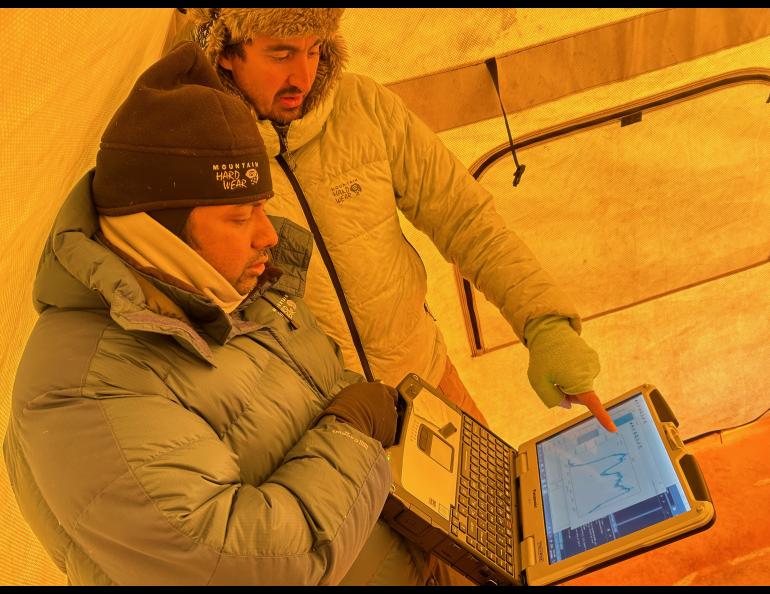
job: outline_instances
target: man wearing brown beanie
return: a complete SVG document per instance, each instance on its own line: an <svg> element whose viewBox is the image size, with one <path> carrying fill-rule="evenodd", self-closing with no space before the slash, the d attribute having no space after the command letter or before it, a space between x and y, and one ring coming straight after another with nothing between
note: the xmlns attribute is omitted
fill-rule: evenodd
<svg viewBox="0 0 770 594"><path fill-rule="evenodd" d="M302 300L312 240L307 232L285 220L268 218L263 209L273 190L265 146L246 105L225 91L198 46L186 42L149 68L139 79L104 131L96 167L76 185L61 209L43 253L34 287L34 303L40 315L18 368L4 455L15 497L26 520L70 584L250 585L339 583L361 552L382 509L392 479L383 449L394 443L396 425L395 390L344 369L338 347L319 328Z"/></svg>

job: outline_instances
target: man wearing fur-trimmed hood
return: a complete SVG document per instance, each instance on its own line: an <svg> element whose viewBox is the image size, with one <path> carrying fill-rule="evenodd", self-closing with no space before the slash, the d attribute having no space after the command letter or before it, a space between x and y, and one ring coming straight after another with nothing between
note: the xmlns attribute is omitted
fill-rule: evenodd
<svg viewBox="0 0 770 594"><path fill-rule="evenodd" d="M392 92L365 76L343 72L347 51L338 30L344 8L197 8L188 11L192 37L202 46L227 88L250 104L269 154L275 195L268 209L314 232L316 248L308 272L308 301L322 328L340 344L349 366L360 367L366 376L395 386L408 373L417 373L471 415L485 420L448 358L444 339L426 304L427 281L423 262L402 233L396 209L432 239L438 250L498 308L530 353L528 376L534 389L547 406L585 404L608 430L616 430L592 387L599 370L598 355L580 338L581 320L575 308L494 209L492 197L443 145L436 135ZM346 578L346 583L425 583L428 568L380 521L357 565Z"/></svg>
<svg viewBox="0 0 770 594"><path fill-rule="evenodd" d="M240 8L226 9L190 9L192 18L201 25L193 32L197 41L201 44L212 63L217 65L220 76L228 89L244 98L256 111L260 119L267 119L284 124L311 111L328 93L341 74L348 55L343 40L337 33L340 18L344 9L336 8L272 8L262 9ZM278 39L298 38L312 35L316 70L311 74L309 68L306 76L301 77L299 93L304 97L299 107L284 114L271 111L263 112L254 102L255 95L267 96L270 89L264 89L265 81L254 77L234 79L234 74L229 66L223 67L219 59L247 58L241 42L252 41L256 31L263 36ZM270 48L270 60L279 60L288 50L279 48Z"/></svg>

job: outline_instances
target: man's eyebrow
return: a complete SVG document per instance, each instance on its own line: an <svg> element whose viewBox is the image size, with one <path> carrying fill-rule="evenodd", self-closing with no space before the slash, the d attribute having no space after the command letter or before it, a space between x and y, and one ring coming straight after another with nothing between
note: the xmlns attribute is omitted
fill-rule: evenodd
<svg viewBox="0 0 770 594"><path fill-rule="evenodd" d="M265 47L265 51L269 52L284 51L300 51L300 48L296 45L289 44L278 42L279 43L272 44ZM310 50L314 48L321 44L321 40L319 39L311 46Z"/></svg>
<svg viewBox="0 0 770 594"><path fill-rule="evenodd" d="M261 202L265 200L261 198L260 199L256 199L252 201L242 203L232 204L231 206L235 209L239 209L249 207L254 207L256 206Z"/></svg>
<svg viewBox="0 0 770 594"><path fill-rule="evenodd" d="M261 196L251 201L242 203L235 204L231 205L236 208L245 207L253 207L257 206L261 203L265 202L273 197L272 195L270 196Z"/></svg>

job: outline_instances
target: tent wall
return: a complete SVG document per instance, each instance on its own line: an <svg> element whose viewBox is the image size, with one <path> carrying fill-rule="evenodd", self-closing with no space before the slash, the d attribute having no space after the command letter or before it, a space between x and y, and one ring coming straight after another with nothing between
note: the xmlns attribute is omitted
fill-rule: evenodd
<svg viewBox="0 0 770 594"><path fill-rule="evenodd" d="M636 100L744 68L770 68L770 34L767 9L478 9L348 9L341 25L351 56L348 68L386 83L433 126L447 145L469 169L481 156L508 141L498 102L482 61L498 56L503 93L514 140ZM179 20L172 9L0 9L0 39L6 58L0 65L3 99L0 114L0 190L5 198L0 203L0 269L4 278L0 316L0 428L7 424L14 373L36 316L31 306L31 287L40 251L58 208L74 182L93 165L101 131L138 76L168 46ZM604 399L643 381L660 384L667 397L673 392L682 403L695 400L704 415L715 409L730 423L735 402L767 402L768 380L755 383L762 357L767 360L768 266L759 267L586 322L584 335L602 355L603 370L596 387ZM494 427L515 444L579 412L544 409L526 382L527 351L517 344L476 357L471 357L453 266L442 259L428 239L404 221L407 236L424 257L429 274L429 300L446 336L451 356ZM2 464L0 475L0 504L4 509L0 526L0 584L61 584L65 581L20 516ZM731 369L748 369L730 395L714 391L715 381L728 382ZM734 168L766 168L768 153L744 155ZM548 254L542 234L527 235L528 221L517 222L536 254ZM541 179L543 171L532 149L523 185ZM768 207L766 185L755 196L761 215ZM682 176L698 176L697 160ZM558 173L558 162L548 166Z"/></svg>
<svg viewBox="0 0 770 594"><path fill-rule="evenodd" d="M508 112L517 112L590 89L626 80L751 42L770 35L770 12L766 9L694 9L666 9L639 14L618 22L612 22L573 34L500 54L485 55L481 61L389 84L390 88L403 97L413 110L437 132L455 128L498 116L500 106L483 59L497 56L502 99Z"/></svg>
<svg viewBox="0 0 770 594"><path fill-rule="evenodd" d="M37 316L31 305L31 290L39 255L55 215L70 188L93 165L102 130L135 81L138 75L159 57L166 37L172 9L0 9L0 42L5 57L0 63L3 100L0 116L0 197L0 225L4 231L0 238L0 269L4 281L0 287L0 422L4 429L8 420L13 379L26 340ZM64 584L64 576L56 569L20 515L8 483L4 462L0 476L0 505L3 511L0 535L0 584Z"/></svg>
<svg viewBox="0 0 770 594"><path fill-rule="evenodd" d="M763 362L770 360L766 337L770 335L770 320L767 315L770 197L767 190L770 154L768 87L756 85L751 110L753 121L741 123L733 117L744 111L739 88L704 96L727 118L718 118L706 108L700 117L690 112L697 100L672 108L684 114L674 126L702 126L698 139L704 146L682 140L677 144L658 142L631 145L625 170L615 169L615 174L634 172L630 183L655 188L665 176L694 184L687 191L725 192L725 217L746 216L744 228L753 240L737 231L716 231L713 244L699 238L684 253L666 255L671 246L651 243L667 264L693 257L693 269L712 267L712 274L690 275L691 283L747 266L762 264L745 272L670 295L650 291L647 296L659 295L658 299L584 322L584 336L600 353L603 369L596 382L597 392L607 398L643 382L656 383L682 417L682 430L687 436L747 421L770 407L767 395L770 389ZM543 408L526 380L527 351L519 344L474 357L467 337L458 339L465 327L454 267L445 262L428 239L405 223L407 236L429 264L429 303L446 334L453 337L447 348L469 388L504 437L516 445L581 411ZM511 187L513 164L510 155L501 160L509 169L498 184L487 187L495 194L499 205L528 203L526 214L511 208L510 224L584 309L596 303L595 314L612 308L607 301L602 308L596 300L620 301L618 293L629 290L626 283L613 291L614 277L583 278L555 264L561 252L567 262L576 260L574 245L549 235L550 218L556 226L569 221L567 212L562 220L553 202L568 204L574 168L594 168L598 177L611 165L620 148L612 146L614 136L607 136L608 145L558 157L559 144L576 142L582 132L572 138L518 152L518 158L528 167L518 188ZM767 74L770 67L770 37L766 36L749 43L509 114L508 120L515 143L573 123L578 123L626 104L667 93L736 71ZM501 116L439 133L442 139L470 170L487 154L509 143ZM600 194L574 197L587 210L583 224L607 225L602 209L613 202L630 203L626 224L611 232L635 233L650 217L650 205L660 213L671 205L644 202L634 207L634 191L617 192L609 171L604 177L612 186ZM688 213L686 202L675 221L683 238L701 232L695 222L699 217L718 218L718 213ZM668 110L663 109L622 130L635 135ZM613 272L624 276L623 258L604 247L605 259L618 262ZM583 237L581 246L589 253L602 255L597 243ZM670 286L683 287L689 283L670 271ZM751 253L740 253L741 241L753 241ZM696 196L690 208L702 208L704 203ZM732 190L750 179L743 194ZM495 311L499 332L508 332ZM736 98L719 108L721 96ZM689 150L686 163L676 148ZM662 186L662 192L672 192L675 186ZM714 262L726 262L718 272ZM538 151L548 157L539 162ZM723 173L711 178L724 165Z"/></svg>
<svg viewBox="0 0 770 594"><path fill-rule="evenodd" d="M506 144L500 150L501 155L479 178L496 198L496 207L511 228L516 229L548 271L571 293L583 317L586 336L598 327L623 328L616 336L595 338L605 368L600 377L601 393L618 393L644 382L656 383L679 416L683 438L749 421L768 409L767 391L770 387L762 361L770 361L768 291L763 291L770 248L770 171L760 163L770 137L767 98L770 93L770 73L757 73L754 82L715 88L643 114L639 121L623 126L618 118L599 126L557 137L517 152L527 169L518 187L512 188L514 164ZM523 349L497 310L475 291L483 348L463 360L462 371L483 379L475 388L482 394L493 388L500 361ZM503 406L495 420L505 436L517 443L534 434L539 412L528 408L537 402L522 373L503 376L492 403L515 401L516 406ZM524 411L531 413L527 424L519 421ZM703 405L718 400L721 406Z"/></svg>

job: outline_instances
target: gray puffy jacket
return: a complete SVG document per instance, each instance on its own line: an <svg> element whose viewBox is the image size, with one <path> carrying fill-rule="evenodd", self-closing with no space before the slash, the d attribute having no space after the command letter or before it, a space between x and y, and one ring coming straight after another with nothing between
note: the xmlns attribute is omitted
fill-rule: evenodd
<svg viewBox="0 0 770 594"><path fill-rule="evenodd" d="M90 199L91 172L80 181L61 210L42 256L34 291L35 305L41 315L31 334L17 374L3 454L21 511L51 557L72 584L334 584L346 575L377 525L367 563L358 573L387 582L414 583L419 580L411 556L392 557L406 550L402 541L377 520L391 482L389 469L380 443L330 416L315 420L339 389L362 378L344 369L338 347L316 327L314 317L301 300L311 241L307 233L286 221L274 220L281 239L273 261L285 271L278 281L263 283L231 317L203 298L134 270L94 238L98 224ZM399 575L384 575L398 565Z"/></svg>

